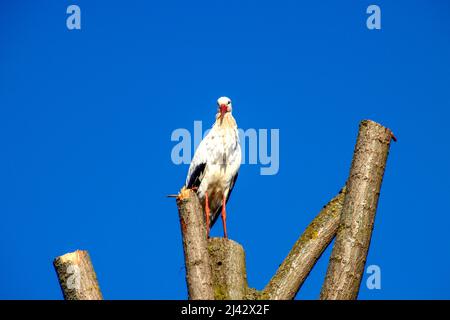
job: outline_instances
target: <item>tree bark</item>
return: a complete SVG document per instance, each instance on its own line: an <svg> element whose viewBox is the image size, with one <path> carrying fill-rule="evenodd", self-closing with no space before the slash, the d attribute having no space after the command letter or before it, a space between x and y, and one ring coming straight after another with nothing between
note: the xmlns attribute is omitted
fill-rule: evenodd
<svg viewBox="0 0 450 320"><path fill-rule="evenodd" d="M55 258L53 264L57 274L62 292L65 300L101 300L103 299L94 269L87 251L77 250L77 251Z"/></svg>
<svg viewBox="0 0 450 320"><path fill-rule="evenodd" d="M339 225L341 211L346 191L344 187L335 198L325 205L319 214L310 224L294 245L287 257L280 266L276 273L262 292L262 299L284 300L293 299L315 264L334 237Z"/></svg>
<svg viewBox="0 0 450 320"><path fill-rule="evenodd" d="M245 255L243 247L235 241L223 238L211 238L208 242L208 250L210 258L210 264L212 272L213 281L214 297L217 300L244 300L247 293L247 275L246 270Z"/></svg>
<svg viewBox="0 0 450 320"><path fill-rule="evenodd" d="M393 135L390 130L370 120L361 121L348 181L347 182L347 189L340 219L340 224L331 256L324 284L320 295L320 299L344 300L357 298L364 270L367 254L369 248L377 205L389 150L390 142Z"/></svg>
<svg viewBox="0 0 450 320"><path fill-rule="evenodd" d="M212 281L212 275L207 247L207 241L205 221L202 207L196 194L191 190L183 189L177 197L177 203L179 214L183 243L186 271L186 277L189 299L194 300L214 300L214 295Z"/></svg>

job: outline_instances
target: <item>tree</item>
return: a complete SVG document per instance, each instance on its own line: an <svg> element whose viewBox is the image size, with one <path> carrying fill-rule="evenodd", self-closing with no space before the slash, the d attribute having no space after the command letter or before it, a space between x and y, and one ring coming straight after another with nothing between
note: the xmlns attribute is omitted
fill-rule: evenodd
<svg viewBox="0 0 450 320"><path fill-rule="evenodd" d="M374 220L391 141L396 139L389 129L369 120L363 120L360 125L349 176L345 185L335 197L327 203L298 239L272 278L263 290L257 290L248 286L244 248L233 240L222 238L213 238L207 239L205 219L202 207L196 195L192 190L182 189L177 199L186 269L186 277L189 299L196 300L202 299L209 300L243 299L248 300L271 299L282 300L293 299L317 261L335 236L336 240L332 252L324 284L320 295L321 299L357 299L372 234ZM102 299L101 293L88 254L74 254L80 251L55 258L54 263L65 299ZM69 284L71 266L76 266L79 283Z"/></svg>

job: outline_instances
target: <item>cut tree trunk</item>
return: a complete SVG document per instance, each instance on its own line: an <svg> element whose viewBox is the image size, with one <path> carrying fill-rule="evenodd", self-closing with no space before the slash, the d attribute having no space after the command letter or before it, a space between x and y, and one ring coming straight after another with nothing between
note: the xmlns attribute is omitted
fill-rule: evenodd
<svg viewBox="0 0 450 320"><path fill-rule="evenodd" d="M235 241L223 238L211 238L208 242L208 249L213 280L214 296L215 300L243 300L246 298L248 286L247 283L247 275L246 270L245 255L243 247Z"/></svg>
<svg viewBox="0 0 450 320"><path fill-rule="evenodd" d="M194 300L214 300L214 293L212 283L212 275L207 247L206 225L202 207L196 194L191 190L183 189L177 198L177 203L181 228L185 261L187 286L189 299Z"/></svg>
<svg viewBox="0 0 450 320"><path fill-rule="evenodd" d="M369 248L376 210L390 145L393 135L390 130L372 121L366 120L361 122L347 185L347 189L341 215L339 227L328 267L324 284L320 295L320 299L344 300L357 298Z"/></svg>
<svg viewBox="0 0 450 320"><path fill-rule="evenodd" d="M87 251L81 250L77 250L77 251L55 258L53 264L57 274L64 298L67 300L102 300L103 298L98 283L96 275L91 260Z"/></svg>

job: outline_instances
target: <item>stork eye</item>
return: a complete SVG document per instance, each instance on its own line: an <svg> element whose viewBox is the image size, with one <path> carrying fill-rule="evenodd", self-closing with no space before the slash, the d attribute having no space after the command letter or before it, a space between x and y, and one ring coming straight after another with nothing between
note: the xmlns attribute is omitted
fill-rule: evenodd
<svg viewBox="0 0 450 320"><path fill-rule="evenodd" d="M231 101L227 101L229 102L226 104L230 105L231 103Z"/></svg>

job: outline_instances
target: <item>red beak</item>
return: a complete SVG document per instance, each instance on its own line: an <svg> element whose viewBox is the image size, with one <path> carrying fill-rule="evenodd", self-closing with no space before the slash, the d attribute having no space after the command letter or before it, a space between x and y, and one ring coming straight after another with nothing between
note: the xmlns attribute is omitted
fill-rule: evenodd
<svg viewBox="0 0 450 320"><path fill-rule="evenodd" d="M224 114L228 111L228 109L227 105L223 104L221 104L220 107L220 115L221 113L220 117L223 118Z"/></svg>

